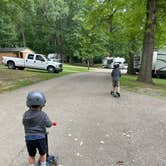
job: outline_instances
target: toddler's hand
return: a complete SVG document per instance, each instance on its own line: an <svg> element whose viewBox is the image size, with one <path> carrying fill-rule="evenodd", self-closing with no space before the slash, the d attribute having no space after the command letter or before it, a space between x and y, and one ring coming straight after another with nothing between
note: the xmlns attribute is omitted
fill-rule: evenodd
<svg viewBox="0 0 166 166"><path fill-rule="evenodd" d="M53 126L56 126L57 124L54 120L52 123Z"/></svg>

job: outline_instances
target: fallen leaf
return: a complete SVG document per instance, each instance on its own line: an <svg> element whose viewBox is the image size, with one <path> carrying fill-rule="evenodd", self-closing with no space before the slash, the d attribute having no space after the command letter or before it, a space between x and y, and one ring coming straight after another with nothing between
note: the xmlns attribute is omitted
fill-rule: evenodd
<svg viewBox="0 0 166 166"><path fill-rule="evenodd" d="M117 161L117 163L115 164L122 165L124 164L124 161Z"/></svg>

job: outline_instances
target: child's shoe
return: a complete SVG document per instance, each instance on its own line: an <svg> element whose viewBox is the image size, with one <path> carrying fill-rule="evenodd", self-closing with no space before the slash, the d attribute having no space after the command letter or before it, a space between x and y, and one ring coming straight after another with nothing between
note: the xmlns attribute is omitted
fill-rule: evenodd
<svg viewBox="0 0 166 166"><path fill-rule="evenodd" d="M112 95L115 93L112 91L109 93Z"/></svg>
<svg viewBox="0 0 166 166"><path fill-rule="evenodd" d="M28 166L35 166L35 164L31 164Z"/></svg>
<svg viewBox="0 0 166 166"><path fill-rule="evenodd" d="M120 97L120 93L118 92L116 93L118 97Z"/></svg>
<svg viewBox="0 0 166 166"><path fill-rule="evenodd" d="M115 97L118 97L117 93L113 93L114 98Z"/></svg>
<svg viewBox="0 0 166 166"><path fill-rule="evenodd" d="M46 163L47 162L41 162L40 166L47 166Z"/></svg>

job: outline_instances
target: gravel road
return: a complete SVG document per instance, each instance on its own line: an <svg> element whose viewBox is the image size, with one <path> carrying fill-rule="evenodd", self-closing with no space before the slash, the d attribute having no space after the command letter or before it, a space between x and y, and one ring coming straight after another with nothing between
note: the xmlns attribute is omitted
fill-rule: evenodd
<svg viewBox="0 0 166 166"><path fill-rule="evenodd" d="M111 86L111 81L108 73L96 72L87 73L75 74L57 78L13 91L1 94L0 95L0 147L0 166L27 166L27 155L24 140L24 135L22 123L22 115L26 109L25 103L25 99L28 92L34 90L39 90L44 92L47 98L47 106L42 110L46 111L52 120L56 120L58 125L49 129L49 139L50 153L58 155L60 165L65 166L116 166L120 165L131 166L166 166L166 101L147 96L128 92L122 89L121 94L121 98L113 98L109 93Z"/></svg>

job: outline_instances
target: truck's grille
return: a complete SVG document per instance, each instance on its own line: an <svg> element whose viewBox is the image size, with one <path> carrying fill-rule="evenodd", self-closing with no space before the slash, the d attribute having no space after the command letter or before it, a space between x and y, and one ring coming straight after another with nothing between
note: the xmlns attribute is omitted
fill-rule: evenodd
<svg viewBox="0 0 166 166"><path fill-rule="evenodd" d="M58 66L61 68L64 66L61 64Z"/></svg>

